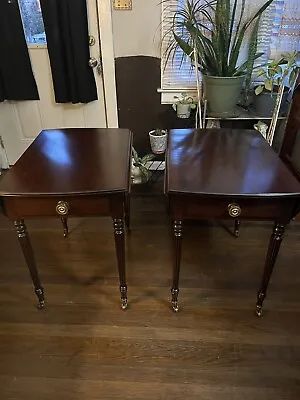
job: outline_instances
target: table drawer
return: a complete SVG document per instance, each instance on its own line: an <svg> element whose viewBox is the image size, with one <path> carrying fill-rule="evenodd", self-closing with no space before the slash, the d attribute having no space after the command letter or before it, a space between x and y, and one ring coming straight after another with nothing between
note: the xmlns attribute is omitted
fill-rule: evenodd
<svg viewBox="0 0 300 400"><path fill-rule="evenodd" d="M297 200L293 198L274 199L266 198L222 198L214 197L208 198L204 197L182 196L171 196L170 201L171 212L176 218L191 219L203 219L207 218L226 219L235 218L242 219L265 220L274 220L280 218L290 220L294 216Z"/></svg>
<svg viewBox="0 0 300 400"><path fill-rule="evenodd" d="M30 197L26 198L20 197L8 197L3 199L5 213L12 219L31 217L72 216L101 216L110 215L110 196L106 195L81 195L73 196Z"/></svg>

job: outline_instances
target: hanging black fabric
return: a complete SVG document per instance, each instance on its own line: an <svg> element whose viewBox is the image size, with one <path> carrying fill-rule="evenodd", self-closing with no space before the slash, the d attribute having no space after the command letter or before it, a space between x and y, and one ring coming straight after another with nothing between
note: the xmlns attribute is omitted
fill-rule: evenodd
<svg viewBox="0 0 300 400"><path fill-rule="evenodd" d="M87 103L97 99L97 90L93 70L89 67L88 62L90 57L89 52L89 39L86 0L40 0L44 22L52 74L56 103L64 103L68 102L77 103Z"/></svg>
<svg viewBox="0 0 300 400"><path fill-rule="evenodd" d="M26 42L19 8L17 0L0 0L0 101L9 100L38 100L39 96L32 70Z"/></svg>

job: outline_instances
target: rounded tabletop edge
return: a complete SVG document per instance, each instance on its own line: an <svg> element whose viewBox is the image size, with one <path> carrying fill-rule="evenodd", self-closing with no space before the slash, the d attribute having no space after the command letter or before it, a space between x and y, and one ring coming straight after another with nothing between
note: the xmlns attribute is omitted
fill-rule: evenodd
<svg viewBox="0 0 300 400"><path fill-rule="evenodd" d="M285 193L287 192L279 193L276 192L272 193L233 193L235 192L230 193L196 192L184 191L168 190L167 188L166 193L168 195L186 195L204 197L223 197L229 198L227 197L246 198L285 198L283 197L295 198L299 197L300 199L300 192L295 192Z"/></svg>

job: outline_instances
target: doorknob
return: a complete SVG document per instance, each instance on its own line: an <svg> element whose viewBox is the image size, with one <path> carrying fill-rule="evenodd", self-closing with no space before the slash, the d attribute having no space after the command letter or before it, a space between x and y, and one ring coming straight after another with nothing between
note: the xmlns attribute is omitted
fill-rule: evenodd
<svg viewBox="0 0 300 400"><path fill-rule="evenodd" d="M89 62L88 62L90 67L93 68L97 67L98 63L98 60L95 58L90 58Z"/></svg>

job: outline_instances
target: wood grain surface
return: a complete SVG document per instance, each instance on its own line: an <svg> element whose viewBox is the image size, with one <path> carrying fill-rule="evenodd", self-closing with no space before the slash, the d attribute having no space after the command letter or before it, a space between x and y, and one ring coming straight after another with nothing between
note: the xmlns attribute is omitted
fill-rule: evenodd
<svg viewBox="0 0 300 400"><path fill-rule="evenodd" d="M233 195L238 198L243 197L295 196L300 194L300 183L289 171L287 167L265 140L260 133L254 130L236 129L175 129L170 131L169 138L169 148L167 156L168 170L168 176L166 188L168 193L182 193L220 196Z"/></svg>
<svg viewBox="0 0 300 400"><path fill-rule="evenodd" d="M170 310L171 262L171 242L170 227L163 199L158 196L132 199L132 233L127 239L126 248L130 308L124 312L119 309L118 282L113 235L110 218L70 219L70 236L64 240L60 219L28 221L28 226L48 301L47 309L40 311L36 309L32 286L13 227L5 217L0 217L0 400L96 400L125 399L148 400L160 399L172 400L298 400L300 396L300 245L300 225L293 222L288 230L274 272L265 304L265 313L262 319L255 317L253 310L272 224L243 222L239 240L229 233L233 230L232 223L189 222L185 229L180 298L182 310L176 315Z"/></svg>
<svg viewBox="0 0 300 400"><path fill-rule="evenodd" d="M9 170L1 180L0 189L0 196L23 196L58 195L75 195L121 192L129 191L129 184L130 180L129 171L132 135L130 131L126 129L102 128L97 129L85 128L71 128L69 129L56 129L42 131L13 167Z"/></svg>

